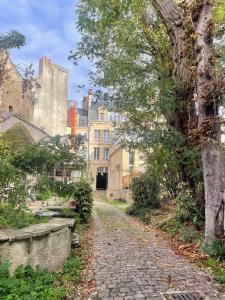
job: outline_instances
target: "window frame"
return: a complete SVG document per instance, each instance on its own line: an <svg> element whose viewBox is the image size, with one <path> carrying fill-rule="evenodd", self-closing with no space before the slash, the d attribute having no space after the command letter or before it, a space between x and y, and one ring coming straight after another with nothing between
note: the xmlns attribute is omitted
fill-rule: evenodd
<svg viewBox="0 0 225 300"><path fill-rule="evenodd" d="M100 160L100 147L94 147L94 160L96 161Z"/></svg>

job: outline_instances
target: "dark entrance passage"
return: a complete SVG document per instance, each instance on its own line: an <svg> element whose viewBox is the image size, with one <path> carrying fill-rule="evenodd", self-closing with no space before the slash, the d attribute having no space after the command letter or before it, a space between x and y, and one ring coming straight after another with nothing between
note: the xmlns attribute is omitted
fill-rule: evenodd
<svg viewBox="0 0 225 300"><path fill-rule="evenodd" d="M106 167L102 167L97 169L96 180L96 189L99 190L105 190L107 189L108 179L108 168Z"/></svg>

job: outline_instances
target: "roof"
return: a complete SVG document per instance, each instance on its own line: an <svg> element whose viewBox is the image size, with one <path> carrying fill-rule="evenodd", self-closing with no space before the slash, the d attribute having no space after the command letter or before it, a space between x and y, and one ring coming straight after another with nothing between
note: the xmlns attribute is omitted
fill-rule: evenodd
<svg viewBox="0 0 225 300"><path fill-rule="evenodd" d="M42 138L42 137L51 136L47 133L42 129L28 121L24 119L18 115L14 113L12 113L2 110L0 110L0 132L5 132L11 128L16 124L21 124L25 126L36 141Z"/></svg>
<svg viewBox="0 0 225 300"><path fill-rule="evenodd" d="M77 112L79 116L79 120L78 127L87 127L88 125L88 114L87 110L85 110L83 109L79 108L78 107Z"/></svg>

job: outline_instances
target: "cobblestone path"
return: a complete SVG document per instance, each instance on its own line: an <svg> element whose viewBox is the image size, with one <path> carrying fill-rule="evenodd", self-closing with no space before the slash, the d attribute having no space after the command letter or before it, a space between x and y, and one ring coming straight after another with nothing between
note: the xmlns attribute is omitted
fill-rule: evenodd
<svg viewBox="0 0 225 300"><path fill-rule="evenodd" d="M159 292L172 291L194 291L211 300L218 299L223 299L218 296L218 285L210 278L208 274L200 270L181 257L177 255L165 244L157 240L153 233L146 232L143 226L139 224L133 219L118 209L106 203L96 202L95 207L94 221L95 225L94 250L95 257L94 268L96 283L96 289L90 299L114 299L118 300L123 299L143 299L162 300Z"/></svg>

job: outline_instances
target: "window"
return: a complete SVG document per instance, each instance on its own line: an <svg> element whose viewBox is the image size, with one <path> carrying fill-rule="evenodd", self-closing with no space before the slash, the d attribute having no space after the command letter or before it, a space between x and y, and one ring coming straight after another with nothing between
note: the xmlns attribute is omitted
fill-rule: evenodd
<svg viewBox="0 0 225 300"><path fill-rule="evenodd" d="M100 141L100 130L94 130L94 140L96 141Z"/></svg>
<svg viewBox="0 0 225 300"><path fill-rule="evenodd" d="M13 112L13 106L9 105L9 112Z"/></svg>
<svg viewBox="0 0 225 300"><path fill-rule="evenodd" d="M94 150L94 160L99 160L100 152L100 148L99 147L95 147Z"/></svg>
<svg viewBox="0 0 225 300"><path fill-rule="evenodd" d="M134 164L134 152L129 152L129 165L133 166Z"/></svg>
<svg viewBox="0 0 225 300"><path fill-rule="evenodd" d="M103 157L104 160L108 160L109 158L109 148L104 148Z"/></svg>
<svg viewBox="0 0 225 300"><path fill-rule="evenodd" d="M104 113L100 113L99 116L99 120L101 121L105 121L105 113L103 112Z"/></svg>
<svg viewBox="0 0 225 300"><path fill-rule="evenodd" d="M108 167L98 167L97 170L97 174L100 173L108 173Z"/></svg>
<svg viewBox="0 0 225 300"><path fill-rule="evenodd" d="M135 153L133 152L129 152L129 168L130 174L134 169L135 157Z"/></svg>
<svg viewBox="0 0 225 300"><path fill-rule="evenodd" d="M109 130L104 130L104 141L109 141L109 138L110 134Z"/></svg>
<svg viewBox="0 0 225 300"><path fill-rule="evenodd" d="M108 121L111 122L113 121L113 117L112 113L109 112L108 115Z"/></svg>

